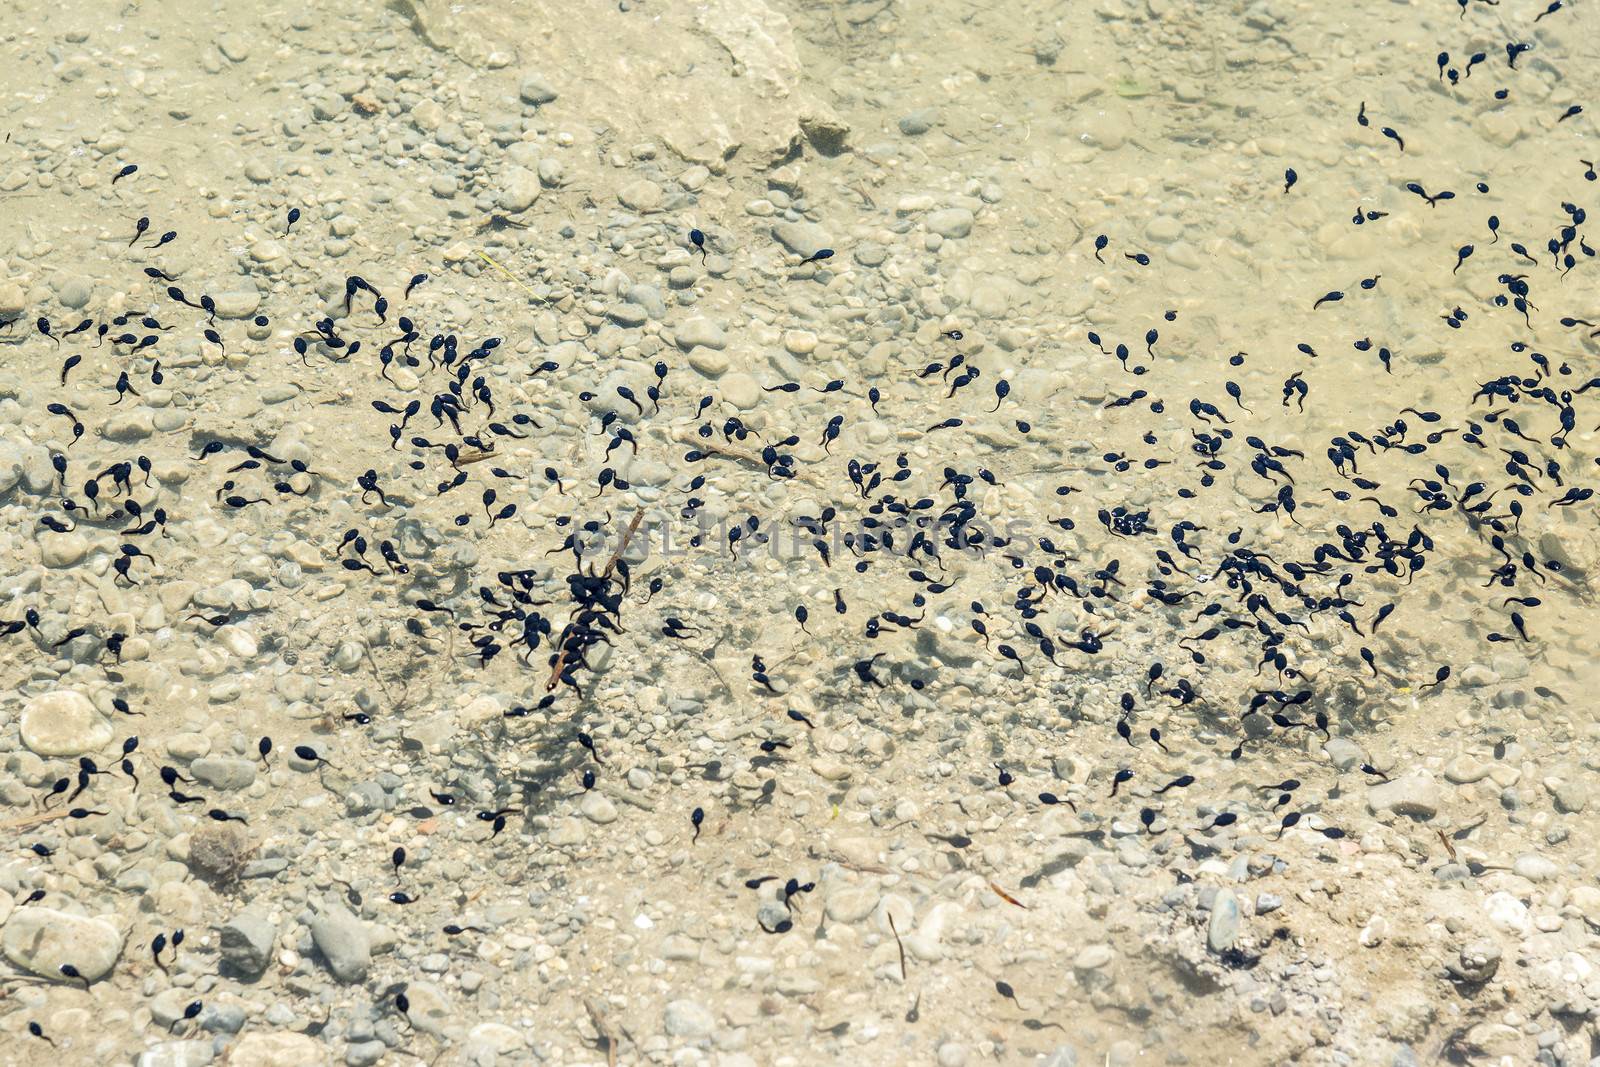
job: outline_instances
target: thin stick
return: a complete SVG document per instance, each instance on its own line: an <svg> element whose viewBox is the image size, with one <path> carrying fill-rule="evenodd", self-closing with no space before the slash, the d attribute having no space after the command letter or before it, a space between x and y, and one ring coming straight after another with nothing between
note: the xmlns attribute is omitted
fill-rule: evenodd
<svg viewBox="0 0 1600 1067"><path fill-rule="evenodd" d="M692 436L686 430L673 435L673 439L683 444L688 444L701 451L720 454L763 467L768 467L760 455L738 447ZM800 480L819 488L823 488L819 479L808 470L797 470L794 479Z"/></svg>
<svg viewBox="0 0 1600 1067"><path fill-rule="evenodd" d="M25 829L67 817L71 809L61 809L51 812L43 813L0 824L0 831L5 831Z"/></svg>
<svg viewBox="0 0 1600 1067"><path fill-rule="evenodd" d="M636 511L618 548L609 561L601 577L609 578L628 547L634 534L641 523L646 510L641 506Z"/></svg>
<svg viewBox="0 0 1600 1067"><path fill-rule="evenodd" d="M611 558L602 574L602 578L609 578L626 550L635 532L643 520L645 509L641 506L636 511L617 550ZM558 684L568 656L570 645L565 645L558 656L546 687L547 692L553 691Z"/></svg>
<svg viewBox="0 0 1600 1067"><path fill-rule="evenodd" d="M899 959L903 982L907 980L907 969L905 951L891 913L886 910L885 914L896 940L899 951Z"/></svg>
<svg viewBox="0 0 1600 1067"><path fill-rule="evenodd" d="M530 296L537 298L537 294L532 289L499 263L480 250L475 250L477 255L492 266L514 284L518 285Z"/></svg>

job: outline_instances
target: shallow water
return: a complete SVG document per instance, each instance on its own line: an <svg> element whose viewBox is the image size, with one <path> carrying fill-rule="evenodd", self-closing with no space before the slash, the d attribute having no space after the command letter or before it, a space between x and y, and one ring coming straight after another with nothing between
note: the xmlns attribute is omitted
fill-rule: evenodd
<svg viewBox="0 0 1600 1067"><path fill-rule="evenodd" d="M0 865L10 1062L273 1063L1253 1063L1588 1062L1600 909L1588 808L1595 446L1591 109L1597 17L1587 5L1492 4L892 3L412 3L381 9L236 5L17 5L5 17L0 197L0 548L3 818L17 846Z"/></svg>

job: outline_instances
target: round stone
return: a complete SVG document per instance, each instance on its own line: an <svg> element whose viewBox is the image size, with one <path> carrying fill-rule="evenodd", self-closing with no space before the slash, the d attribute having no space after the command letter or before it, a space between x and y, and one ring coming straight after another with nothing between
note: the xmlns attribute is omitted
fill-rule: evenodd
<svg viewBox="0 0 1600 1067"><path fill-rule="evenodd" d="M77 981L62 975L60 966L70 963L89 983L102 978L112 970L123 945L123 933L109 921L62 912L40 906L16 910L5 926L2 945L5 956L15 965L37 976L58 982Z"/></svg>
<svg viewBox="0 0 1600 1067"><path fill-rule="evenodd" d="M80 275L69 275L61 278L57 284L57 297L65 307L76 310L82 308L88 304L93 292L93 283L91 279Z"/></svg>
<svg viewBox="0 0 1600 1067"><path fill-rule="evenodd" d="M14 282L0 283L0 315L9 318L20 314L27 306L26 295L21 285Z"/></svg>
<svg viewBox="0 0 1600 1067"><path fill-rule="evenodd" d="M498 198L498 202L503 211L515 214L527 210L538 199L541 189L541 184L538 177L533 171L520 167L513 167L504 176Z"/></svg>
<svg viewBox="0 0 1600 1067"><path fill-rule="evenodd" d="M527 104L540 105L552 102L558 98L558 92L541 73L532 72L524 76L519 87L520 98Z"/></svg>
<svg viewBox="0 0 1600 1067"><path fill-rule="evenodd" d="M580 804L580 810L590 821L600 824L605 824L615 821L619 815L614 803L607 797L600 793L591 791L586 792Z"/></svg>
<svg viewBox="0 0 1600 1067"><path fill-rule="evenodd" d="M89 550L89 540L79 532L55 533L51 532L39 534L41 561L45 566L53 568L62 568L74 566L82 560Z"/></svg>
<svg viewBox="0 0 1600 1067"><path fill-rule="evenodd" d="M642 213L654 211L660 206L664 197L664 192L661 186L649 179L639 178L622 187L618 192L618 200L627 208Z"/></svg>
<svg viewBox="0 0 1600 1067"><path fill-rule="evenodd" d="M22 740L31 751L41 756L74 757L98 751L112 740L112 726L103 719L86 696L75 690L58 690L32 699L23 710L20 724Z"/></svg>
<svg viewBox="0 0 1600 1067"><path fill-rule="evenodd" d="M808 355L814 351L818 342L816 334L806 330L788 330L784 336L784 344L787 351L794 355Z"/></svg>
<svg viewBox="0 0 1600 1067"><path fill-rule="evenodd" d="M330 1062L327 1051L314 1039L301 1033L273 1032L249 1033L239 1038L228 1050L227 1061L230 1067L326 1067Z"/></svg>
<svg viewBox="0 0 1600 1067"><path fill-rule="evenodd" d="M740 410L750 411L758 404L761 396L760 387L753 377L743 372L733 372L723 376L720 383L723 399Z"/></svg>

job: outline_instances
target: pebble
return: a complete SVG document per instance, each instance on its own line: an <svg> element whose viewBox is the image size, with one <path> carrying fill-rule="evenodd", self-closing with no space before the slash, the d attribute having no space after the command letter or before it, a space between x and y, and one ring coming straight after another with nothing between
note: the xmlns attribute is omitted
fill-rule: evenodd
<svg viewBox="0 0 1600 1067"><path fill-rule="evenodd" d="M1446 962L1445 966L1451 975L1459 980L1471 983L1483 983L1494 977L1498 970L1502 957L1501 948L1491 940L1481 938L1470 942L1462 947L1456 960Z"/></svg>
<svg viewBox="0 0 1600 1067"><path fill-rule="evenodd" d="M1109 945L1100 944L1087 946L1076 955L1073 961L1073 969L1085 971L1097 970L1109 964L1114 957L1114 953Z"/></svg>
<svg viewBox="0 0 1600 1067"><path fill-rule="evenodd" d="M349 983L363 981L372 962L371 935L366 925L341 905L335 905L327 911L312 918L308 924L316 947L322 954L330 970L341 982Z"/></svg>
<svg viewBox="0 0 1600 1067"><path fill-rule="evenodd" d="M79 275L66 275L60 277L56 284L57 299L67 308L77 310L84 308L89 302L93 293L93 282L89 278Z"/></svg>
<svg viewBox="0 0 1600 1067"><path fill-rule="evenodd" d="M1213 952L1221 952L1233 947L1237 941L1241 925L1241 913L1237 898L1232 889L1224 888L1217 892L1213 900L1207 926L1207 944Z"/></svg>
<svg viewBox="0 0 1600 1067"><path fill-rule="evenodd" d="M252 1032L241 1036L229 1047L227 1067L329 1067L328 1048L305 1034L285 1032Z"/></svg>
<svg viewBox="0 0 1600 1067"><path fill-rule="evenodd" d="M973 212L964 208L950 208L932 212L924 219L927 229L944 237L954 239L964 238L970 234L974 221Z"/></svg>
<svg viewBox="0 0 1600 1067"><path fill-rule="evenodd" d="M799 356L808 355L815 351L818 341L817 335L811 331L803 330L789 330L784 333L784 347L790 354Z"/></svg>
<svg viewBox="0 0 1600 1067"><path fill-rule="evenodd" d="M579 807L582 814L592 822L603 825L613 822L618 818L617 806L604 794L588 790L584 795Z"/></svg>
<svg viewBox="0 0 1600 1067"><path fill-rule="evenodd" d="M75 531L66 533L53 533L42 529L38 536L41 560L44 565L56 569L75 566L87 555L90 545L89 540L82 534Z"/></svg>
<svg viewBox="0 0 1600 1067"><path fill-rule="evenodd" d="M701 316L694 316L683 323L675 330L675 340L679 348L688 351L693 348L700 347L721 350L726 346L726 335L720 326L708 318Z"/></svg>
<svg viewBox="0 0 1600 1067"><path fill-rule="evenodd" d="M1524 935L1531 929L1527 905L1506 891L1497 891L1484 899L1483 907L1489 922L1497 928L1509 933ZM1600 891L1589 887L1580 887L1571 894L1571 902L1583 912L1585 906L1578 901L1579 894L1587 890L1594 895L1590 902L1593 908L1594 919L1590 922L1600 927ZM1590 917L1585 911L1585 919Z"/></svg>
<svg viewBox="0 0 1600 1067"><path fill-rule="evenodd" d="M1362 747L1349 739L1336 737L1325 742L1323 749L1335 769L1342 773L1369 761L1368 756Z"/></svg>
<svg viewBox="0 0 1600 1067"><path fill-rule="evenodd" d="M381 1040L374 1040L351 1042L347 1047L344 1062L352 1067L369 1067L383 1058L389 1051L387 1046Z"/></svg>
<svg viewBox="0 0 1600 1067"><path fill-rule="evenodd" d="M784 924L792 922L792 915L789 909L779 902L772 900L765 900L757 907L756 920L757 924L769 934L778 932L783 928Z"/></svg>
<svg viewBox="0 0 1600 1067"><path fill-rule="evenodd" d="M243 319L254 315L261 302L260 293L253 288L247 289L240 288L223 292L214 296L217 317L225 319Z"/></svg>
<svg viewBox="0 0 1600 1067"><path fill-rule="evenodd" d="M1557 877L1561 869L1557 863L1542 855L1526 852L1515 859L1512 866L1513 873L1534 882L1544 882Z"/></svg>
<svg viewBox="0 0 1600 1067"><path fill-rule="evenodd" d="M1374 814L1388 811L1423 820L1430 819L1437 813L1439 804L1439 792L1437 784L1430 778L1419 774L1412 774L1373 786L1368 791L1367 801L1369 810Z"/></svg>
<svg viewBox="0 0 1600 1067"><path fill-rule="evenodd" d="M558 98L558 92L542 74L530 72L522 78L519 88L519 95L522 101L531 105L541 105L553 102Z"/></svg>
<svg viewBox="0 0 1600 1067"><path fill-rule="evenodd" d="M695 347L689 352L688 361L693 368L707 378L718 378L729 370L731 363L727 355L717 350L704 347Z"/></svg>
<svg viewBox="0 0 1600 1067"><path fill-rule="evenodd" d="M1587 790L1581 782L1575 779L1566 779L1553 786L1551 790L1557 810L1565 814L1581 813L1587 807Z"/></svg>
<svg viewBox="0 0 1600 1067"><path fill-rule="evenodd" d="M513 1055L524 1047L525 1042L521 1033L512 1027L497 1023L480 1023L467 1034L466 1051L475 1063L493 1062L492 1057Z"/></svg>
<svg viewBox="0 0 1600 1067"><path fill-rule="evenodd" d="M276 929L273 923L261 914L246 909L219 928L221 958L242 974L253 977L262 974L270 962L276 936Z"/></svg>
<svg viewBox="0 0 1600 1067"><path fill-rule="evenodd" d="M1039 1061L1038 1067L1078 1067L1079 1060L1075 1049L1072 1045L1063 1044L1055 1047L1043 1060Z"/></svg>
<svg viewBox="0 0 1600 1067"><path fill-rule="evenodd" d="M122 443L129 443L143 440L151 436L155 430L155 412L141 404L108 416L102 428L105 438Z"/></svg>
<svg viewBox="0 0 1600 1067"><path fill-rule="evenodd" d="M176 759L191 761L208 755L212 747L210 739L204 734L186 731L169 736L166 742L166 748L169 755Z"/></svg>
<svg viewBox="0 0 1600 1067"><path fill-rule="evenodd" d="M437 1037L443 1037L454 1015L447 993L439 985L425 981L410 982L407 990L410 1006L406 1017L414 1028Z"/></svg>
<svg viewBox="0 0 1600 1067"><path fill-rule="evenodd" d="M1570 903L1591 927L1600 930L1600 889L1593 886L1583 885L1571 890L1568 898ZM1527 908L1523 907L1521 913L1524 924ZM1509 896L1509 894L1496 894L1491 898L1503 896ZM1510 898L1516 903L1521 904L1514 898Z"/></svg>
<svg viewBox="0 0 1600 1067"><path fill-rule="evenodd" d="M709 1036L715 1028L716 1019L709 1009L697 1002L685 999L670 1001L665 1007L663 1025L667 1035L675 1037L700 1038Z"/></svg>
<svg viewBox="0 0 1600 1067"><path fill-rule="evenodd" d="M775 223L772 229L772 236L790 252L803 258L808 258L824 248L830 247L828 234L820 225L807 222L786 222Z"/></svg>
<svg viewBox="0 0 1600 1067"><path fill-rule="evenodd" d="M241 63L248 59L250 54L250 39L245 34L229 30L222 33L217 37L216 43L219 50L229 61L236 63Z"/></svg>
<svg viewBox="0 0 1600 1067"><path fill-rule="evenodd" d="M897 121L897 125L902 134L909 136L919 136L929 132L937 121L937 113L932 109L920 109L902 117Z"/></svg>
<svg viewBox="0 0 1600 1067"><path fill-rule="evenodd" d="M825 901L825 913L831 921L847 924L859 922L865 919L876 909L879 899L877 891L869 888L861 887L842 886L829 892Z"/></svg>
<svg viewBox="0 0 1600 1067"><path fill-rule="evenodd" d="M56 982L71 981L59 972L61 964L72 964L90 982L97 981L111 972L122 950L124 933L110 921L71 914L37 904L13 912L0 937L0 949L12 963L34 975Z"/></svg>
<svg viewBox="0 0 1600 1067"><path fill-rule="evenodd" d="M722 376L719 383L720 391L724 400L741 410L750 410L756 407L762 395L760 387L754 378L743 372L735 371Z"/></svg>
<svg viewBox="0 0 1600 1067"><path fill-rule="evenodd" d="M235 791L249 788L255 782L257 766L254 761L231 758L208 756L192 762L189 769L191 776L213 788L225 791Z"/></svg>
<svg viewBox="0 0 1600 1067"><path fill-rule="evenodd" d="M1446 779L1455 784L1472 784L1488 777L1492 769L1491 765L1480 762L1465 754L1460 754L1446 764L1442 772Z"/></svg>
<svg viewBox="0 0 1600 1067"><path fill-rule="evenodd" d="M527 210L536 202L540 194L542 186L537 174L525 168L512 167L503 175L498 201L499 206L503 211L514 214Z"/></svg>
<svg viewBox="0 0 1600 1067"><path fill-rule="evenodd" d="M216 1054L212 1042L205 1039L165 1041L141 1052L135 1062L136 1067L202 1067L215 1061Z"/></svg>
<svg viewBox="0 0 1600 1067"><path fill-rule="evenodd" d="M643 213L648 213L659 209L664 198L664 191L660 185L648 179L638 178L624 185L618 192L618 201L631 210Z"/></svg>
<svg viewBox="0 0 1600 1067"><path fill-rule="evenodd" d="M14 282L0 283L0 317L11 318L18 315L27 308L27 299L26 294L22 286Z"/></svg>
<svg viewBox="0 0 1600 1067"><path fill-rule="evenodd" d="M101 716L87 696L76 690L61 689L32 698L23 709L20 726L22 739L29 750L40 756L74 757L96 753L110 743L113 736L112 725Z"/></svg>

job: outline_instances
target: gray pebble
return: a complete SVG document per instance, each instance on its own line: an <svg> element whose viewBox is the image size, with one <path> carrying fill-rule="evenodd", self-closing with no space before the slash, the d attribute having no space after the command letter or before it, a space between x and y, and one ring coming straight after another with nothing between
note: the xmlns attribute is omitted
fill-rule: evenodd
<svg viewBox="0 0 1600 1067"><path fill-rule="evenodd" d="M0 317L10 318L19 315L27 306L26 293L21 285L9 282L0 284Z"/></svg>
<svg viewBox="0 0 1600 1067"><path fill-rule="evenodd" d="M1233 947L1239 937L1241 921L1239 904L1233 890L1225 888L1217 892L1212 902L1210 916L1207 927L1207 942L1212 951L1221 952Z"/></svg>
<svg viewBox="0 0 1600 1067"><path fill-rule="evenodd" d="M519 95L523 102L533 105L541 105L555 101L559 94L543 75L535 72L524 76L519 87Z"/></svg>
<svg viewBox="0 0 1600 1067"><path fill-rule="evenodd" d="M240 869L239 878L244 879L252 879L273 878L287 870L289 865L287 859L282 857L268 857L249 861Z"/></svg>
<svg viewBox="0 0 1600 1067"><path fill-rule="evenodd" d="M1582 812L1587 804L1587 792L1582 783L1575 779L1566 779L1554 791L1554 802L1558 811L1569 814Z"/></svg>
<svg viewBox="0 0 1600 1067"><path fill-rule="evenodd" d="M625 302L614 306L608 312L608 317L614 322L621 326L628 328L635 328L643 325L650 319L646 309L637 304Z"/></svg>
<svg viewBox="0 0 1600 1067"><path fill-rule="evenodd" d="M350 789L345 798L347 809L351 815L363 815L385 807L385 793L376 782L368 781L358 783Z"/></svg>
<svg viewBox="0 0 1600 1067"><path fill-rule="evenodd" d="M726 336L722 328L710 319L702 316L696 316L686 321L677 328L675 337L678 347L686 351L695 347L703 347L721 351L726 346Z"/></svg>
<svg viewBox="0 0 1600 1067"><path fill-rule="evenodd" d="M121 442L134 442L150 437L155 431L154 414L150 409L139 406L109 416L103 425L103 433L110 440Z"/></svg>
<svg viewBox="0 0 1600 1067"><path fill-rule="evenodd" d="M860 265L868 267L876 267L880 265L887 259L888 249L882 244L868 241L857 245L853 251L853 257Z"/></svg>
<svg viewBox="0 0 1600 1067"><path fill-rule="evenodd" d="M219 35L216 42L219 51L230 61L236 63L244 62L250 56L250 49L249 38L244 34L232 31L228 31Z"/></svg>
<svg viewBox="0 0 1600 1067"><path fill-rule="evenodd" d="M217 316L226 319L242 319L254 315L260 303L261 296L253 287L248 289L242 287L219 294L214 297Z"/></svg>
<svg viewBox="0 0 1600 1067"><path fill-rule="evenodd" d="M213 1002L206 1002L197 1021L201 1028L211 1033L236 1033L243 1028L246 1017L243 1008L236 1004L231 1003L217 1004Z"/></svg>
<svg viewBox="0 0 1600 1067"><path fill-rule="evenodd" d="M214 1062L215 1052L211 1041L203 1039L166 1041L140 1053L136 1061L136 1067L199 1067Z"/></svg>
<svg viewBox="0 0 1600 1067"><path fill-rule="evenodd" d="M779 222L772 227L772 234L775 239L793 254L806 258L812 256L818 251L829 246L829 239L825 230L817 224L806 222Z"/></svg>
<svg viewBox="0 0 1600 1067"><path fill-rule="evenodd" d="M1040 1062L1039 1067L1077 1067L1078 1061L1078 1056L1073 1046L1066 1044L1061 1044L1054 1049Z"/></svg>
<svg viewBox="0 0 1600 1067"><path fill-rule="evenodd" d="M937 120L937 113L931 109L920 109L906 115L899 119L897 124L901 133L907 136L919 136L930 131Z"/></svg>
<svg viewBox="0 0 1600 1067"><path fill-rule="evenodd" d="M783 905L773 900L763 902L758 908L757 921L762 928L770 933L776 932L783 927L783 923L792 922L789 910Z"/></svg>
<svg viewBox="0 0 1600 1067"><path fill-rule="evenodd" d="M1478 939L1463 946L1457 958L1446 962L1446 970L1459 981L1474 983L1486 982L1496 974L1502 958L1502 952L1497 944L1487 939Z"/></svg>
<svg viewBox="0 0 1600 1067"><path fill-rule="evenodd" d="M524 211L533 205L540 195L541 185L538 177L530 170L520 167L515 167L508 170L502 180L498 203L502 210L513 214Z"/></svg>
<svg viewBox="0 0 1600 1067"><path fill-rule="evenodd" d="M583 815L591 821L600 824L607 824L616 820L618 813L616 806L608 797L601 793L589 790L584 796L579 806Z"/></svg>
<svg viewBox="0 0 1600 1067"><path fill-rule="evenodd" d="M1419 819L1430 819L1437 813L1439 802L1439 788L1432 779L1413 774L1371 787L1368 792L1368 808L1374 814L1389 811Z"/></svg>
<svg viewBox="0 0 1600 1067"><path fill-rule="evenodd" d="M371 964L371 936L366 925L341 905L335 905L326 912L313 917L308 924L314 943L326 961L330 970L342 982L349 983L363 981Z"/></svg>
<svg viewBox="0 0 1600 1067"><path fill-rule="evenodd" d="M1367 755L1360 745L1345 738L1334 737L1324 743L1323 750L1337 771L1346 772L1359 765L1368 761Z"/></svg>
<svg viewBox="0 0 1600 1067"><path fill-rule="evenodd" d="M225 791L233 791L250 788L256 778L256 765L254 761L221 757L205 757L194 761L190 768L191 775L214 788Z"/></svg>
<svg viewBox="0 0 1600 1067"><path fill-rule="evenodd" d="M667 1003L664 1013L664 1028L667 1035L675 1037L702 1037L709 1036L715 1028L716 1020L711 1011L699 1003L689 1000L681 999Z"/></svg>
<svg viewBox="0 0 1600 1067"><path fill-rule="evenodd" d="M958 239L966 237L970 234L974 221L974 216L970 210L963 208L950 208L931 212L926 219L927 230L947 238Z"/></svg>
<svg viewBox="0 0 1600 1067"><path fill-rule="evenodd" d="M56 288L57 298L65 307L76 310L84 307L88 304L93 292L93 283L89 278L79 275L65 275L58 280Z"/></svg>
<svg viewBox="0 0 1600 1067"><path fill-rule="evenodd" d="M377 1062L387 1054L388 1048L382 1041L376 1040L351 1043L346 1050L345 1062L352 1067L366 1067Z"/></svg>
<svg viewBox="0 0 1600 1067"><path fill-rule="evenodd" d="M243 974L253 977L262 974L269 963L276 936L276 927L261 914L247 910L234 917L220 928L220 952L222 959Z"/></svg>

